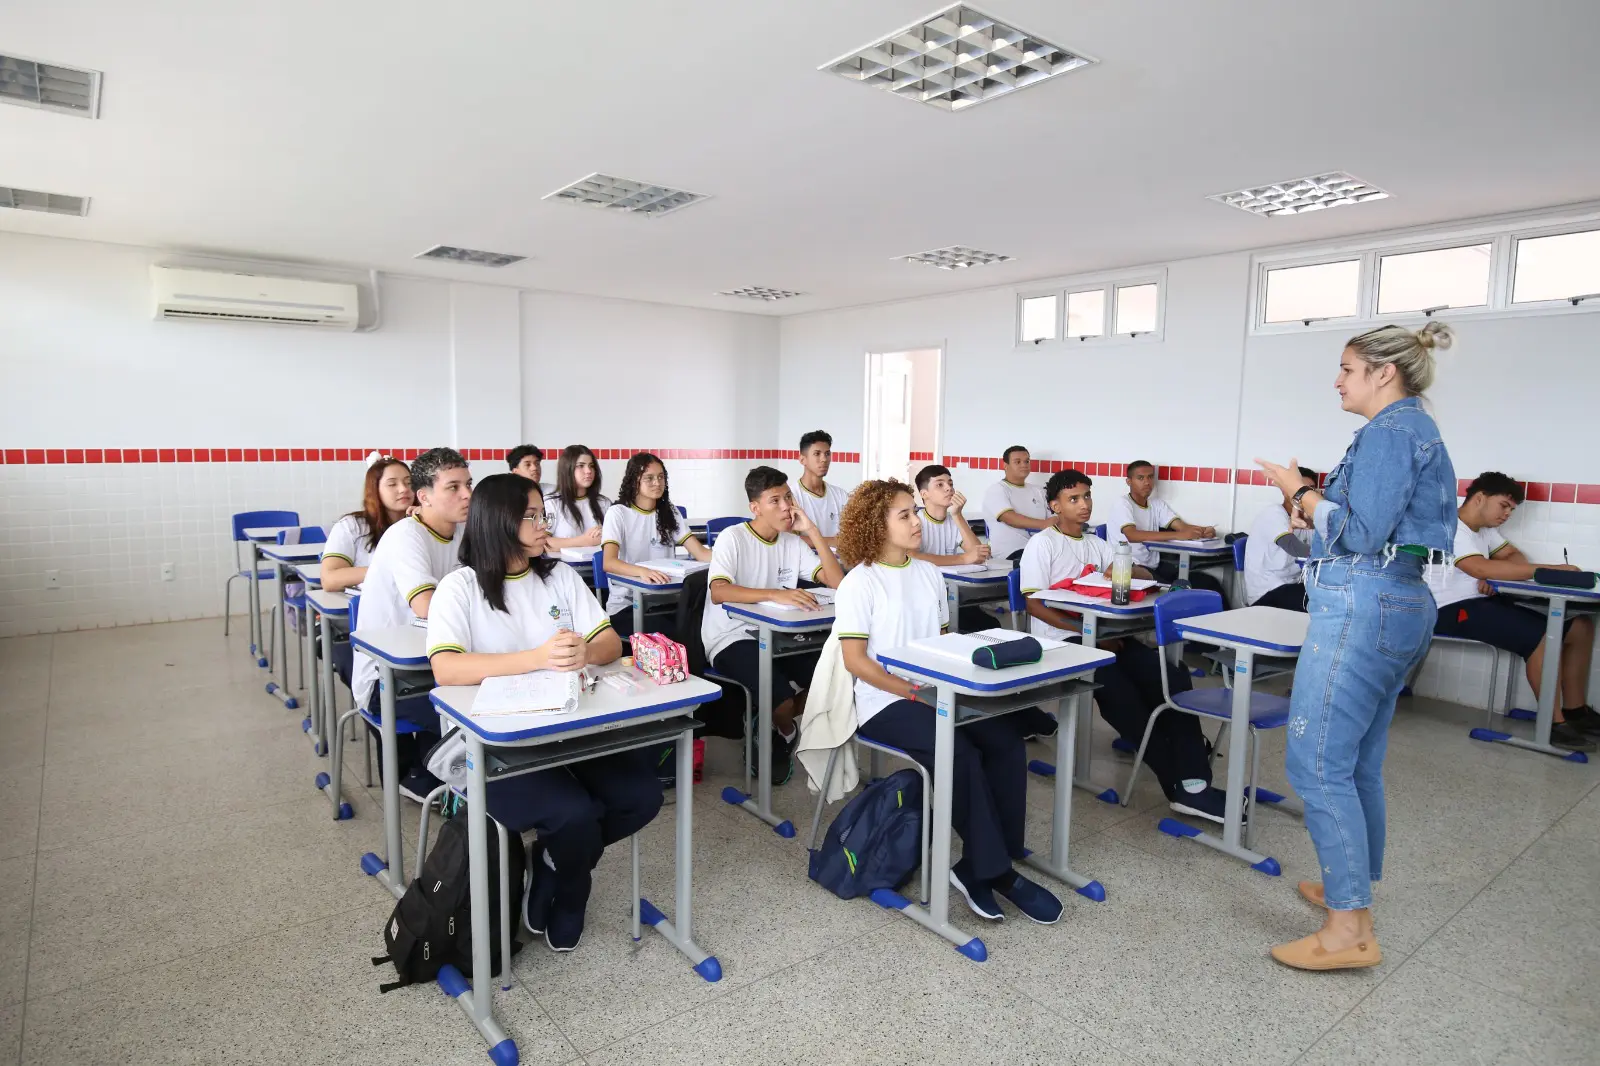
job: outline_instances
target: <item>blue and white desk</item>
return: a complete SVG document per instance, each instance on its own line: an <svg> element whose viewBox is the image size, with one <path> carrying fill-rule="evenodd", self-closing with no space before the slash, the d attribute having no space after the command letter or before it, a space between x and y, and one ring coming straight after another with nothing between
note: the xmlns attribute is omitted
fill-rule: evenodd
<svg viewBox="0 0 1600 1066"><path fill-rule="evenodd" d="M396 740L396 672L432 675L426 650L427 633L423 627L409 626L360 629L351 634L352 649L373 658L379 670L382 793L384 813L384 854L365 853L360 861L363 871L373 876L397 899L404 893L407 883L404 872L401 840L398 754ZM330 783L336 812L343 768L342 739L343 730L334 726Z"/></svg>
<svg viewBox="0 0 1600 1066"><path fill-rule="evenodd" d="M285 594L288 571L298 563L320 559L324 544L294 544L278 545L274 543L258 545L260 554L271 561L275 567L279 599L279 611L277 639L281 685L268 681L266 691L283 702L288 709L295 709L298 705L289 688L287 664L287 598Z"/></svg>
<svg viewBox="0 0 1600 1066"><path fill-rule="evenodd" d="M980 571L957 573L941 568L949 606L949 632L960 632L960 610L963 605L974 605L987 602L1008 600L1007 581L1013 565L1007 560L991 560L987 567Z"/></svg>
<svg viewBox="0 0 1600 1066"><path fill-rule="evenodd" d="M1544 646L1545 654L1540 677L1540 690L1533 739L1529 740L1487 728L1473 728L1469 734L1475 739L1506 744L1581 763L1588 762L1587 754L1555 747L1549 743L1553 721L1555 696L1559 683L1560 663L1566 620L1574 608L1585 614L1600 606L1600 590L1544 585L1531 581L1506 581L1492 580L1488 583L1496 593L1542 603L1547 619Z"/></svg>
<svg viewBox="0 0 1600 1066"><path fill-rule="evenodd" d="M611 574L607 574L606 578L609 584L627 587L632 593L633 633L645 633L645 618L650 601L674 602L680 597L683 587L683 581L675 580L659 584L653 584L634 577Z"/></svg>
<svg viewBox="0 0 1600 1066"><path fill-rule="evenodd" d="M721 604L731 616L754 624L758 635L758 693L751 694L757 705L758 762L757 797L753 802L749 795L732 786L724 787L722 798L731 805L742 807L772 827L781 837L792 838L796 832L790 821L777 819L771 808L772 688L772 661L775 656L810 654L820 650L833 624L835 613L831 603L809 611L766 607L756 603Z"/></svg>
<svg viewBox="0 0 1600 1066"><path fill-rule="evenodd" d="M260 551L263 545L275 545L279 533L296 530L300 527L250 527L242 531L249 544L250 616L250 653L260 667L265 667L269 665L265 655L266 645L265 635L260 623L261 605L259 578L261 559Z"/></svg>
<svg viewBox="0 0 1600 1066"><path fill-rule="evenodd" d="M916 648L903 647L879 654L878 659L888 670L904 678L931 683L937 690L935 729L934 780L930 900L926 911L893 891L879 890L872 893L873 902L901 913L950 941L964 955L978 962L987 958L987 946L948 923L948 913L955 730L959 720L1015 711L1050 700L1069 701L1086 707L1092 686L1080 683L1098 667L1112 663L1114 656L1102 650L1070 644L1044 653L1040 662L999 670L985 669L968 662ZM1048 860L1030 854L1025 862L1098 901L1105 898L1099 883L1072 871L1068 865L1071 787L1056 779L1051 848ZM1075 741L1077 714L1059 715L1062 725L1056 734L1057 759L1066 759Z"/></svg>
<svg viewBox="0 0 1600 1066"><path fill-rule="evenodd" d="M1161 830L1200 842L1250 864L1253 868L1276 877L1282 871L1276 860L1250 850L1248 840L1241 840L1252 685L1255 655L1264 654L1276 657L1298 656L1310 624L1308 614L1271 607L1254 606L1187 618L1175 623L1182 638L1235 651L1229 732L1227 790L1222 837L1171 819L1162 819ZM1258 789L1258 799L1298 811L1299 804Z"/></svg>
<svg viewBox="0 0 1600 1066"><path fill-rule="evenodd" d="M1188 581L1191 563L1205 564L1227 562L1231 567L1232 547L1219 538L1201 540L1179 540L1144 542L1143 546L1152 550L1160 556L1171 555L1177 559L1179 581Z"/></svg>
<svg viewBox="0 0 1600 1066"><path fill-rule="evenodd" d="M487 805L483 800L492 769L494 779L543 770L677 739L676 829L674 917L672 921L640 895L637 836L634 840L633 937L641 937L641 918L690 960L695 972L710 982L721 979L721 964L693 941L692 898L693 709L722 697L719 687L698 677L660 687L636 672L641 690L627 695L602 685L581 697L580 718L562 723L539 725L535 717L518 715L475 720L471 714L478 686L441 687L431 692L430 700L443 716L461 727L468 750L467 806L473 967L476 989L452 966L440 971L439 987L452 996L489 1045L495 1063L516 1063L516 1048L494 1017L489 921L476 919L489 914ZM685 720L675 733L670 727L672 719Z"/></svg>
<svg viewBox="0 0 1600 1066"><path fill-rule="evenodd" d="M311 589L306 593L307 611L306 639L310 643L320 631L321 656L320 664L313 648L309 660L312 664L310 675L310 712L303 724L304 730L310 734L315 754L322 756L328 752L328 742L336 717L334 713L333 632L335 626L344 627L349 614L349 597L342 593ZM340 798L336 792L332 796L335 808L339 806Z"/></svg>
<svg viewBox="0 0 1600 1066"><path fill-rule="evenodd" d="M300 564L293 567L294 571L306 584L308 588L320 588L322 584L321 564L319 558L319 562Z"/></svg>

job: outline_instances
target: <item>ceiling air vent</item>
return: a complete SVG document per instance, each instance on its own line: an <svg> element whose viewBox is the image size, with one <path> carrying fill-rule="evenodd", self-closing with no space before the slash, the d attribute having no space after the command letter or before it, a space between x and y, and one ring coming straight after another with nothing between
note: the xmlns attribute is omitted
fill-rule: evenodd
<svg viewBox="0 0 1600 1066"><path fill-rule="evenodd" d="M1312 176L1228 193L1211 195L1207 198L1253 214L1271 217L1299 214L1340 206L1347 206L1387 198L1389 193L1343 172L1329 172Z"/></svg>
<svg viewBox="0 0 1600 1066"><path fill-rule="evenodd" d="M984 251L965 246L951 246L924 252L895 257L900 260L932 266L946 270L954 270L989 264L1011 261L1012 257L1002 254Z"/></svg>
<svg viewBox="0 0 1600 1066"><path fill-rule="evenodd" d="M69 67L0 54L0 101L90 118L98 118L100 90L102 76L100 72Z"/></svg>
<svg viewBox="0 0 1600 1066"><path fill-rule="evenodd" d="M447 261L498 268L526 260L525 256L503 253L498 253L438 244L413 258Z"/></svg>
<svg viewBox="0 0 1600 1066"><path fill-rule="evenodd" d="M708 199L707 195L600 173L594 173L543 197L596 208L651 217L658 217Z"/></svg>
<svg viewBox="0 0 1600 1066"><path fill-rule="evenodd" d="M8 208L82 217L87 214L89 198L13 188L0 186L0 208Z"/></svg>
<svg viewBox="0 0 1600 1066"><path fill-rule="evenodd" d="M752 286L736 289L719 291L719 295L768 301L776 301L806 295L802 292L759 286Z"/></svg>

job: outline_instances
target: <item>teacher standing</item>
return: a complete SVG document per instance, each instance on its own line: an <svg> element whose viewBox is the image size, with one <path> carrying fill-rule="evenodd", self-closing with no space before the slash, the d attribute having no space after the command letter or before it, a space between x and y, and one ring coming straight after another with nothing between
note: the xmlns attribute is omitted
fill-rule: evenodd
<svg viewBox="0 0 1600 1066"><path fill-rule="evenodd" d="M1321 491L1305 486L1293 458L1286 467L1258 460L1296 510L1296 522L1316 529L1306 572L1309 626L1295 674L1285 756L1288 780L1305 804L1305 824L1317 851L1323 881L1299 883L1301 895L1327 912L1318 933L1271 949L1274 960L1301 970L1333 970L1376 966L1382 959L1372 922L1372 883L1382 879L1386 824L1382 766L1398 693L1428 647L1437 610L1423 575L1433 553L1451 550L1456 521L1456 478L1436 423L1420 399L1435 377L1435 351L1448 348L1453 336L1445 324L1430 321L1420 332L1392 325L1362 333L1346 343L1335 383L1345 410L1367 418Z"/></svg>

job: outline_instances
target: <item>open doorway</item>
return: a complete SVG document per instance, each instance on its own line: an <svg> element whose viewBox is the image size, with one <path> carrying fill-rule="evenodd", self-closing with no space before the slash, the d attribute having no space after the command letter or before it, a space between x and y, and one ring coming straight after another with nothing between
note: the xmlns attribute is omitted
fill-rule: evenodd
<svg viewBox="0 0 1600 1066"><path fill-rule="evenodd" d="M910 484L916 471L939 456L942 385L942 349L930 348L894 352L868 353L866 360L866 419L862 473L864 479L897 478Z"/></svg>

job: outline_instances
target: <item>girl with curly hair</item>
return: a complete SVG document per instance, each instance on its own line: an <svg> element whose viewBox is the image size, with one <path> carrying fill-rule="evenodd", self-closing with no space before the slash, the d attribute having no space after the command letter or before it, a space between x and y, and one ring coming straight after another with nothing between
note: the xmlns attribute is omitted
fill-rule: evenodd
<svg viewBox="0 0 1600 1066"><path fill-rule="evenodd" d="M665 572L637 564L652 560L674 558L676 547L685 547L696 560L709 563L712 553L690 532L671 501L665 464L653 453L639 453L630 458L622 478L618 501L606 512L602 526L603 571L656 585L672 580ZM606 606L613 625L622 637L632 636L634 591L624 585L612 584Z"/></svg>
<svg viewBox="0 0 1600 1066"><path fill-rule="evenodd" d="M838 547L843 563L851 568L837 589L835 626L846 667L853 676L858 730L863 737L900 749L933 771L936 727L935 707L918 699L922 686L889 673L877 660L878 653L937 635L948 625L948 609L942 574L931 564L911 557L921 546L922 530L910 486L894 480L865 482L852 494L841 515ZM1027 774L1025 740L1014 715L1000 715L967 723L955 732L951 824L963 843L963 854L947 874L976 915L992 921L1004 918L997 896L1004 898L1035 923L1050 924L1059 919L1063 908L1053 893L1019 874L1011 864L1024 856Z"/></svg>

